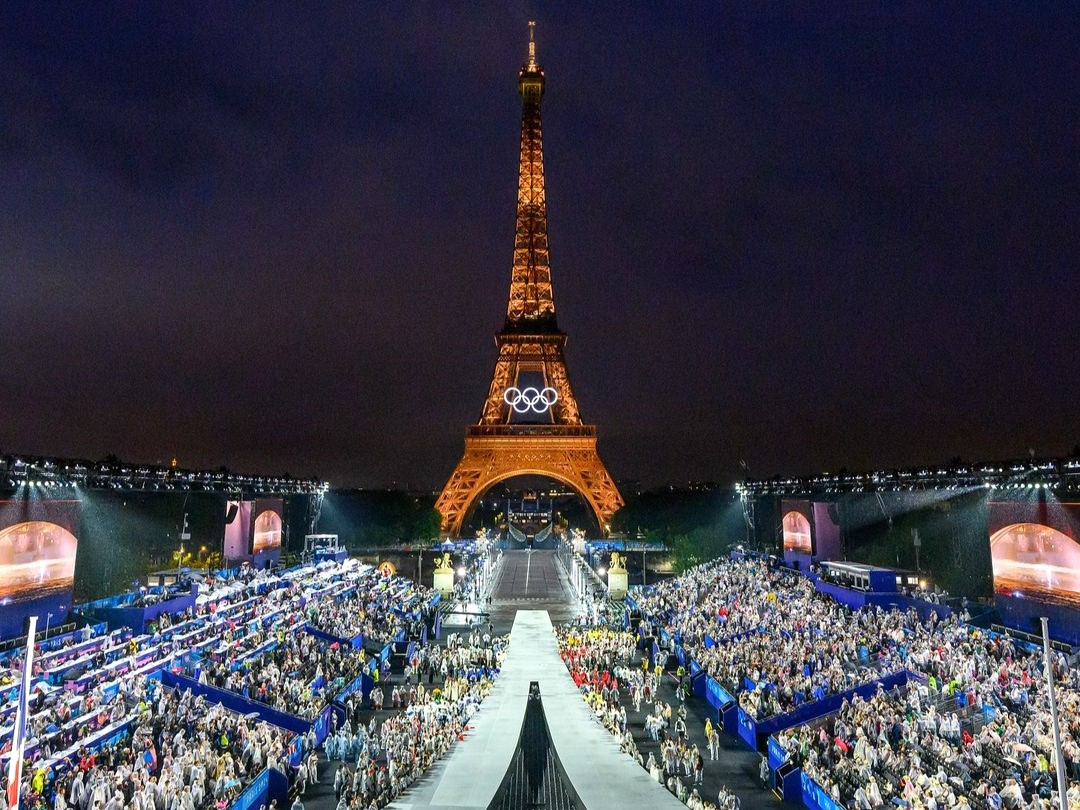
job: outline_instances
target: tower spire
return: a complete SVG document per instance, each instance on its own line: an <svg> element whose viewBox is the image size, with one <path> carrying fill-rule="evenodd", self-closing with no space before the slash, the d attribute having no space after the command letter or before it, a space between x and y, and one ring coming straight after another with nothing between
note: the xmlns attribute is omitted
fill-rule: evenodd
<svg viewBox="0 0 1080 810"><path fill-rule="evenodd" d="M519 74L519 90L522 100L522 113L518 191L515 224L515 242L510 293L507 312L506 331L538 331L557 332L552 291L548 247L546 200L541 121L541 101L544 90L544 71L536 61L534 35L535 21L529 21L530 35L528 57Z"/></svg>

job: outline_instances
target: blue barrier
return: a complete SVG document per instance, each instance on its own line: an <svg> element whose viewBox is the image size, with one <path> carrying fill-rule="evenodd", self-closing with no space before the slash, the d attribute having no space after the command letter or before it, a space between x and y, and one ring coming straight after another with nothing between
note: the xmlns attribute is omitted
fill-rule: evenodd
<svg viewBox="0 0 1080 810"><path fill-rule="evenodd" d="M68 641L77 644L84 630L80 628L69 632L36 642L34 647L41 652L51 652L63 648ZM89 626L93 637L102 636L107 630L107 623L101 622ZM24 647L20 646L11 651L10 653L21 652ZM5 654L2 658L9 654Z"/></svg>
<svg viewBox="0 0 1080 810"><path fill-rule="evenodd" d="M355 692L359 692L364 700L367 701L374 686L374 681L370 674L362 673L348 685L336 696L335 700L342 701Z"/></svg>
<svg viewBox="0 0 1080 810"><path fill-rule="evenodd" d="M893 591L884 592L854 590L818 579L813 582L816 590L855 610L870 606L878 606L886 610L894 607L902 611L912 608L918 612L921 620L925 621L931 613L937 613L940 618L947 618L952 612L950 608Z"/></svg>
<svg viewBox="0 0 1080 810"><path fill-rule="evenodd" d="M802 800L808 810L845 810L842 806L831 798L827 792L804 772L801 772Z"/></svg>
<svg viewBox="0 0 1080 810"><path fill-rule="evenodd" d="M705 674L699 669L696 673L692 672L690 676L691 692L694 697L702 700L706 700L706 686L707 678ZM691 669L696 662L691 659Z"/></svg>
<svg viewBox="0 0 1080 810"><path fill-rule="evenodd" d="M715 708L720 709L724 704L735 702L734 697L711 676L706 674L705 679L705 696L708 703Z"/></svg>
<svg viewBox="0 0 1080 810"><path fill-rule="evenodd" d="M737 702L732 701L723 705L719 710L719 714L721 725L725 732L735 736L739 736L738 727L739 712L740 710Z"/></svg>
<svg viewBox="0 0 1080 810"><path fill-rule="evenodd" d="M321 744L329 734L331 729L331 719L334 708L331 704L327 704L318 716L312 726L315 734L316 746Z"/></svg>
<svg viewBox="0 0 1080 810"><path fill-rule="evenodd" d="M110 629L129 627L137 634L145 633L149 624L163 613L176 614L194 608L198 585L193 583L189 592L176 595L152 605L137 607L123 604L123 598L133 598L133 595L90 603L85 606L94 617L107 623Z"/></svg>
<svg viewBox="0 0 1080 810"><path fill-rule="evenodd" d="M134 718L117 723L103 726L88 737L78 741L71 747L66 750L56 754L45 763L48 771L57 773L70 765L74 765L80 759L82 750L96 751L107 745L115 745L126 737L135 722ZM24 756L30 760L41 750L39 742L35 741L25 747ZM0 761L6 764L10 757L10 751L0 755ZM34 769L36 770L40 763L36 763Z"/></svg>
<svg viewBox="0 0 1080 810"><path fill-rule="evenodd" d="M995 606L1001 618L1002 624L1017 629L1030 631L1032 621L1040 617L1048 617L1053 639L1072 645L1080 644L1080 611L1067 605L1049 602L1023 594L1015 596L998 593L995 596Z"/></svg>
<svg viewBox="0 0 1080 810"><path fill-rule="evenodd" d="M802 789L802 782L803 772L801 768L793 768L781 774L778 774L780 783L778 786L785 802L797 802L801 800L803 796Z"/></svg>
<svg viewBox="0 0 1080 810"><path fill-rule="evenodd" d="M288 795L288 780L286 776L275 768L264 768L251 783L229 806L229 810L249 810L263 806L269 806L271 800L276 799L281 807L286 806Z"/></svg>
<svg viewBox="0 0 1080 810"><path fill-rule="evenodd" d="M351 647L355 649L362 646L362 635L349 639L332 634L306 624L302 629L306 633L314 637L332 644L336 643L344 647ZM356 643L359 638L360 644Z"/></svg>
<svg viewBox="0 0 1080 810"><path fill-rule="evenodd" d="M789 712L757 721L740 709L737 721L740 736L755 750L760 750L768 737L780 731L838 711L845 700L849 700L856 695L866 699L875 694L879 686L886 690L905 685L912 675L906 670L900 670L860 686L827 696L819 700L805 702Z"/></svg>

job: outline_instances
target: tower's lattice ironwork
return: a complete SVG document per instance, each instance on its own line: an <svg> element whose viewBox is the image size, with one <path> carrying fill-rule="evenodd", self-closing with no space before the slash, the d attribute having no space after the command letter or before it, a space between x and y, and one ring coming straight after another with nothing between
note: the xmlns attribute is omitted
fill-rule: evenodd
<svg viewBox="0 0 1080 810"><path fill-rule="evenodd" d="M612 515L624 502L598 455L595 426L583 423L569 382L564 354L566 336L557 326L551 280L542 140L541 102L544 91L544 73L536 59L533 25L531 21L528 57L519 74L518 87L523 102L513 262L505 326L495 337L498 354L489 391L478 424L467 428L464 454L435 504L442 515L444 535L458 536L474 501L495 483L517 475L534 474L554 478L577 490L592 508L602 531L606 531Z"/></svg>

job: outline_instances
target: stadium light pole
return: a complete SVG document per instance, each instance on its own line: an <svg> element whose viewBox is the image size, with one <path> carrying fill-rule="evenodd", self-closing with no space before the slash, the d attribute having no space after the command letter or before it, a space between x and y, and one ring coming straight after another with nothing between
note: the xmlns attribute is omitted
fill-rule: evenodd
<svg viewBox="0 0 1080 810"><path fill-rule="evenodd" d="M1058 715L1051 657L1051 651L1047 617L1040 617L1043 640L1044 666L1046 674L1053 732L1059 804L1060 810L1068 810L1068 800L1067 795L1068 785L1065 770L1061 739L1060 723Z"/></svg>

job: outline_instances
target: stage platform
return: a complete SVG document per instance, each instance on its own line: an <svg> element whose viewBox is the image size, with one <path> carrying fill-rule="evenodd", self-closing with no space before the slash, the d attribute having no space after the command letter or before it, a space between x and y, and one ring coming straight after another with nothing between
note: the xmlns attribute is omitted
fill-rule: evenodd
<svg viewBox="0 0 1080 810"><path fill-rule="evenodd" d="M513 626L504 666L491 693L474 716L468 736L453 747L451 753L390 806L399 810L486 810L496 794L516 750L531 683L538 682L553 747L584 810L622 810L637 807L677 810L686 807L619 749L615 739L593 719L558 654L557 644L547 610L518 610Z"/></svg>

